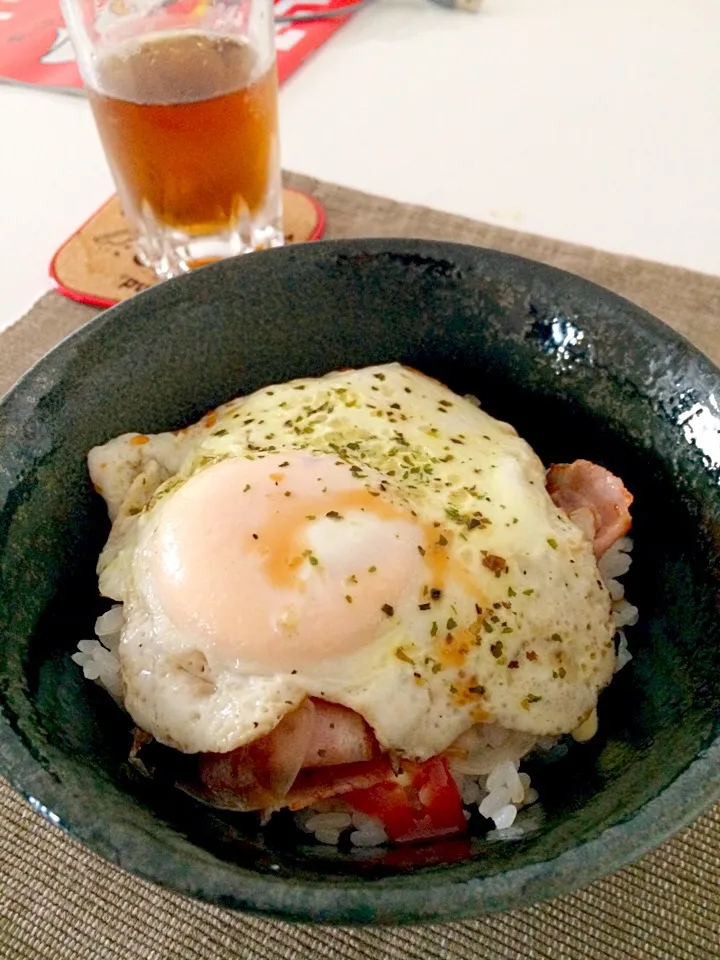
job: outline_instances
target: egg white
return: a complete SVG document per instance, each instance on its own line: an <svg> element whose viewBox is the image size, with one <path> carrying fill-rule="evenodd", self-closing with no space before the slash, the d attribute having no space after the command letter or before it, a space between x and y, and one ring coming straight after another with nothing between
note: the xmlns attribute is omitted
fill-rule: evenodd
<svg viewBox="0 0 720 960"><path fill-rule="evenodd" d="M552 502L545 489L545 468L526 442L511 428L430 378L396 364L274 385L225 405L182 433L141 437L129 433L91 451L88 459L93 482L106 498L114 525L98 565L101 593L124 603L126 620L120 652L126 707L138 724L161 741L186 752L231 750L269 731L308 694L342 704L365 716L383 747L420 760L444 750L475 722L490 722L538 736L570 732L594 709L599 691L609 682L615 661L610 599L599 575L590 542ZM230 458L260 459L277 455L333 457L361 484L373 484L376 495L413 513L422 529L438 532L433 550L442 552L444 577L440 596L430 595L434 574L421 555L409 575L406 589L365 646L348 656L316 660L281 669L221 653L202 636L180 630L160 604L146 562L164 509L191 478ZM320 557L352 537L352 525L316 522L306 532ZM373 564L382 575L382 555Z"/></svg>

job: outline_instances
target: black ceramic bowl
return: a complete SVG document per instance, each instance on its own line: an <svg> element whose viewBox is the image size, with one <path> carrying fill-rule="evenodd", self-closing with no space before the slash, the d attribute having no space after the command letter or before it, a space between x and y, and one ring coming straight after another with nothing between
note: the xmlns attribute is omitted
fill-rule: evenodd
<svg viewBox="0 0 720 960"><path fill-rule="evenodd" d="M0 771L39 809L96 851L140 876L214 903L288 918L375 923L448 919L515 907L570 890L623 865L692 820L720 794L720 621L717 602L720 540L720 373L703 356L663 325L629 303L585 281L532 262L484 250L441 243L380 240L324 243L277 250L215 265L141 294L90 323L43 359L0 405ZM600 735L556 764L533 771L545 816L540 828L517 841L492 844L476 836L469 856L463 844L447 843L380 853L343 854L298 839L281 826L259 834L245 818L217 813L127 771L128 721L68 658L78 639L89 635L99 608L93 564L109 528L102 505L88 485L84 457L88 448L126 430L149 432L182 426L221 401L275 381L397 359L480 398L488 411L512 422L547 462L589 457L618 472L635 495L635 564L626 581L628 594L641 610L641 623L629 631L633 660L600 698Z"/></svg>

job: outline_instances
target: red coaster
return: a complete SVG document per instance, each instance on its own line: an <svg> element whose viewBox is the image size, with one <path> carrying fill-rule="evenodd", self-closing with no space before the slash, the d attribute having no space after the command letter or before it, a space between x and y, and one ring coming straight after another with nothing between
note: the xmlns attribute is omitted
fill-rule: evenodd
<svg viewBox="0 0 720 960"><path fill-rule="evenodd" d="M115 195L104 205L59 248L50 265L50 276L58 292L76 301L103 308L110 306L160 282L155 273L137 262L134 255L132 232L122 214L118 199ZM325 221L323 209L317 201L303 192L285 188L283 192L283 215L286 244L319 240L324 233Z"/></svg>

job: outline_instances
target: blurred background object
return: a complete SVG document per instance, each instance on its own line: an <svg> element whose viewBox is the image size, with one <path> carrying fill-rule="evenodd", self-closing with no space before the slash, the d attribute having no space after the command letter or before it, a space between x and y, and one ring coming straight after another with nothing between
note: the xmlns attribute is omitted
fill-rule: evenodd
<svg viewBox="0 0 720 960"><path fill-rule="evenodd" d="M720 275L720 67L716 39L720 31L720 4L713 0L523 0L484 0L478 15L464 15L426 0L376 0L347 15L309 23L279 24L277 34L283 167L354 189L530 233ZM114 192L90 113L82 98L8 86L0 88L0 122L7 138L0 154L0 177L5 185L5 221L13 224L0 248L0 272L5 280L0 326L15 318L46 288L47 265L55 251ZM0 1L0 12L17 11L0 23L0 32L41 0ZM311 3L284 3L282 13L301 13ZM45 55L58 39L55 27L46 30ZM49 18L39 15L33 21L38 27Z"/></svg>

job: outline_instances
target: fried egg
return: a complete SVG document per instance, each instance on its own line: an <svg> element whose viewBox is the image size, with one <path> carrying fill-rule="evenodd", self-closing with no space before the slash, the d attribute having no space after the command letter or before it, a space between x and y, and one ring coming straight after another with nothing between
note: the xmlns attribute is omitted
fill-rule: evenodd
<svg viewBox="0 0 720 960"><path fill-rule="evenodd" d="M263 736L309 695L341 704L363 715L383 748L420 761L444 750L475 723L492 723L538 737L570 732L590 716L615 664L611 602L586 535L555 506L546 491L544 465L515 430L433 379L393 363L275 385L226 404L185 430L151 436L127 434L91 451L88 462L93 483L106 499L113 526L98 565L101 593L123 603L124 625L119 651L125 706L137 724L161 742L186 752L226 752Z"/></svg>

